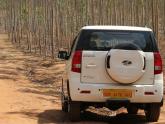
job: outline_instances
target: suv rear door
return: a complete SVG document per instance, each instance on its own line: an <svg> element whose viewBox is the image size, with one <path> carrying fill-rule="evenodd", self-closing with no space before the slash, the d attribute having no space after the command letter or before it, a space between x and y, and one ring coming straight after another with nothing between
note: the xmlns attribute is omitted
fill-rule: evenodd
<svg viewBox="0 0 165 124"><path fill-rule="evenodd" d="M155 46L155 41L153 37L152 32L146 31L129 31L109 30L82 30L82 31L78 40L77 47L76 45L76 50L81 51L82 51L81 75L81 82L84 83L100 83L98 84L104 83L119 84L111 78L107 72L106 67L106 61L107 53L115 46L121 43L126 42L130 42L139 46L145 54L145 72L143 76L133 84L153 84L154 78L154 56L153 52L157 52L158 51L156 45Z"/></svg>

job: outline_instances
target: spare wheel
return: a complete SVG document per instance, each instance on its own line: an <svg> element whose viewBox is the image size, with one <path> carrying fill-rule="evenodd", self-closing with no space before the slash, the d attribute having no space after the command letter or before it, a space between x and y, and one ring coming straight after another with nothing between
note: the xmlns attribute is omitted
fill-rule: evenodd
<svg viewBox="0 0 165 124"><path fill-rule="evenodd" d="M106 68L107 72L112 79L117 82L124 84L129 84L135 82L142 77L145 71L145 55L143 51L139 49L136 45L130 44L126 44L122 45L119 45L113 49L111 49L108 53L106 57Z"/></svg>

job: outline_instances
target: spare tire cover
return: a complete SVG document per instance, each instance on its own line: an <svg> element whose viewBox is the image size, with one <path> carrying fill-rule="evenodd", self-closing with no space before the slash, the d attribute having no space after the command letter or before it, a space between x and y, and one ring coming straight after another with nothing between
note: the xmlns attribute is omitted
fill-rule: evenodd
<svg viewBox="0 0 165 124"><path fill-rule="evenodd" d="M111 78L115 81L123 84L127 84L135 82L144 74L145 70L145 55L143 51L139 50L130 50L116 49L112 49L108 52L107 57L110 60L106 59L106 64L109 64L106 67L108 73Z"/></svg>

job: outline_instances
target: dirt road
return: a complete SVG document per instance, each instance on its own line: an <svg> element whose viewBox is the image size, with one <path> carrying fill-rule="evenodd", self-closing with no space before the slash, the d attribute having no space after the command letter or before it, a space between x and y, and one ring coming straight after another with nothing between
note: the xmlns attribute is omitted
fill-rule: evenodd
<svg viewBox="0 0 165 124"><path fill-rule="evenodd" d="M0 35L0 86L0 124L54 124L67 123L65 124L72 123L68 119L66 114L61 111L60 94L60 81L62 72L64 68L64 64L60 62L46 61L39 57L30 55L26 53L21 52L17 47L12 45L7 39L7 35ZM104 110L93 110L93 113L88 111L82 114L82 121L78 124L102 124L106 123L117 124L125 123L134 124L134 123L141 124L146 124L145 117L143 111L139 111L139 114L135 116L129 116L126 112L122 110L117 112L118 113L116 117L116 112L107 112ZM165 124L165 109L163 106L160 118L158 124Z"/></svg>

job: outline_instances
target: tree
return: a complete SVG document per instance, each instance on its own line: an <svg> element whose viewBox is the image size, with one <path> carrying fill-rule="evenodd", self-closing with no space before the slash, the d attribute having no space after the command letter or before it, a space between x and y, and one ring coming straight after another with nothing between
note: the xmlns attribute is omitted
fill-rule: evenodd
<svg viewBox="0 0 165 124"><path fill-rule="evenodd" d="M66 49L70 48L72 43L73 39L81 27L85 25L123 25L146 26L151 27L154 31L158 40L164 38L161 32L165 33L165 0L0 0L0 9L4 19L4 20L8 20L4 24L12 42L20 47L26 51L35 53L45 57L49 57L54 58L57 54L58 50L62 48ZM159 41L159 45L163 44Z"/></svg>

